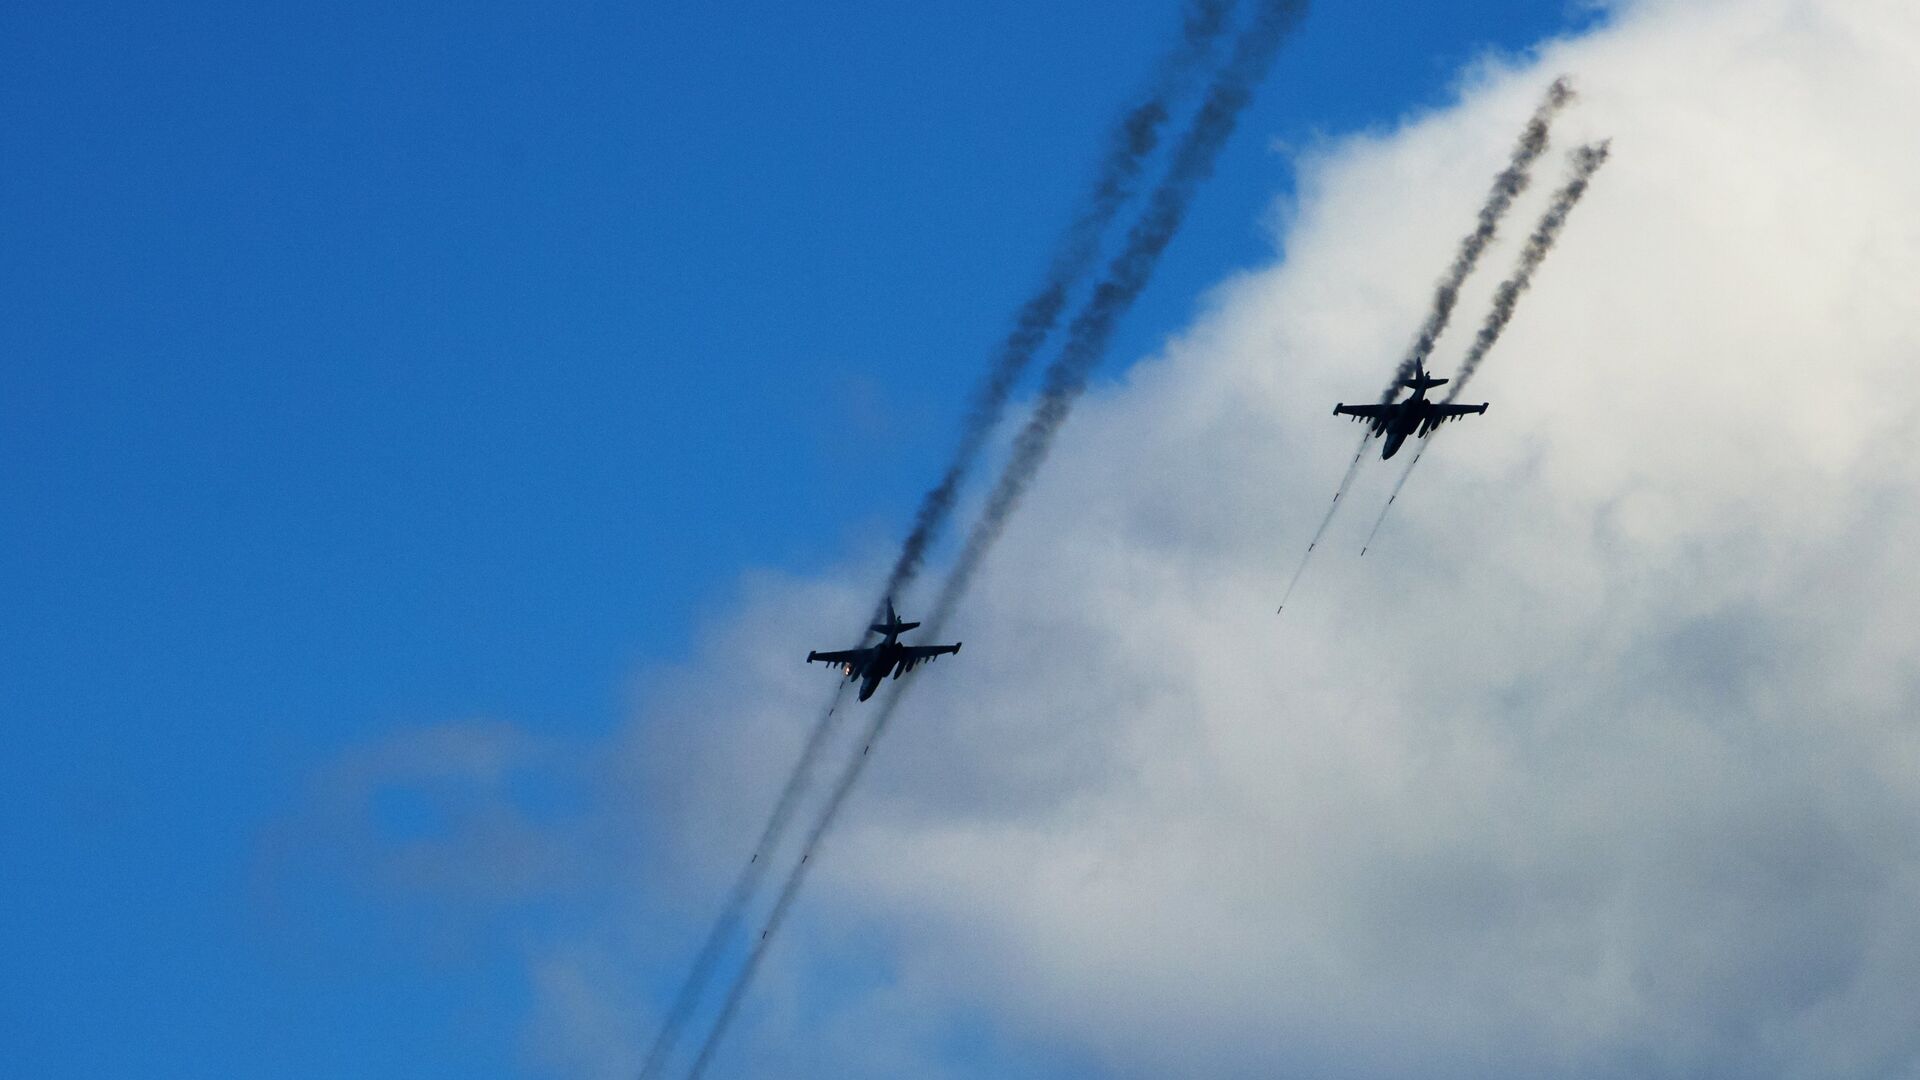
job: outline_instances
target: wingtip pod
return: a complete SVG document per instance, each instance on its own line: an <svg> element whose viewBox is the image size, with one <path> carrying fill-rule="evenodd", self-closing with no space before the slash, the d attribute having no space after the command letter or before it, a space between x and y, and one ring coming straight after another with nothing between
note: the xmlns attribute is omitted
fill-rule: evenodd
<svg viewBox="0 0 1920 1080"><path fill-rule="evenodd" d="M815 662L817 658L817 651L810 651L807 658L807 663Z"/></svg>

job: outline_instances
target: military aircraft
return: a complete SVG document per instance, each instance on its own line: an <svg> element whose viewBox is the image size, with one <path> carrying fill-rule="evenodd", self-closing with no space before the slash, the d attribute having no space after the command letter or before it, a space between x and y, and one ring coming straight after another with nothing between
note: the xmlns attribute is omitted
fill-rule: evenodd
<svg viewBox="0 0 1920 1080"><path fill-rule="evenodd" d="M1369 424L1374 438L1385 437L1382 460L1392 458L1409 435L1425 438L1439 424L1470 414L1482 414L1488 404L1466 405L1430 401L1424 396L1428 390L1447 383L1451 380L1429 377L1420 362L1416 361L1416 374L1411 378L1402 380L1399 385L1410 389L1414 392L1405 400L1374 405L1348 406L1343 403L1335 405L1334 415L1345 415Z"/></svg>
<svg viewBox="0 0 1920 1080"><path fill-rule="evenodd" d="M808 662L823 662L838 666L848 680L863 679L858 697L862 702L871 698L880 682L890 674L897 679L923 661L931 661L941 655L958 654L962 644L924 646L906 645L898 640L900 634L921 626L919 622L904 622L898 619L890 597L887 601L887 621L870 625L871 631L882 635L882 640L871 646L851 650L808 653Z"/></svg>

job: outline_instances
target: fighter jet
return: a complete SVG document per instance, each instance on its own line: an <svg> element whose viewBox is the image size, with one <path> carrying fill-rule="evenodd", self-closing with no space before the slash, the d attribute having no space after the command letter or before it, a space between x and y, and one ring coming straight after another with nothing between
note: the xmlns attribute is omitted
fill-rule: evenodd
<svg viewBox="0 0 1920 1080"><path fill-rule="evenodd" d="M900 634L921 626L919 622L903 622L897 617L890 597L887 601L887 621L870 625L870 631L883 635L881 641L869 647L840 651L808 653L808 662L822 662L837 666L849 681L860 678L863 682L857 698L863 702L871 698L880 682L890 674L897 679L923 661L931 661L941 655L959 653L962 644L924 646L906 645L898 640Z"/></svg>
<svg viewBox="0 0 1920 1080"><path fill-rule="evenodd" d="M1369 424L1373 437L1385 437L1382 459L1391 459L1409 435L1425 438L1439 424L1470 414L1482 414L1487 408L1487 404L1465 405L1430 401L1424 396L1429 389L1446 384L1450 380L1428 377L1421 362L1416 361L1416 374L1411 378L1402 380L1399 385L1414 391L1406 399L1382 405L1347 406L1343 403L1335 405L1334 415L1345 415Z"/></svg>

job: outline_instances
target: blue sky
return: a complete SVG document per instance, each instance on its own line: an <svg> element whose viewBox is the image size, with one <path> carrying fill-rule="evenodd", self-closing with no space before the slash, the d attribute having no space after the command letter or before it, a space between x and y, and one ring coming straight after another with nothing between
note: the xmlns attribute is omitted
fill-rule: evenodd
<svg viewBox="0 0 1920 1080"><path fill-rule="evenodd" d="M967 4L447 5L15 4L0 15L0 281L11 301L0 325L0 551L0 708L10 745L0 764L0 954L5 957L0 1072L21 1076L508 1076L531 1068L518 1047L528 993L516 946L436 948L427 932L440 916L335 888L276 921L251 896L261 841L329 762L387 731L489 716L568 739L619 724L635 672L681 655L749 566L809 571L866 537L894 535L944 459L966 394L1080 190L1108 120L1166 40L1176 4L971 2ZM1443 4L1322 2L1287 49L1116 345L1109 375L1183 325L1204 289L1272 252L1261 218L1291 180L1283 145L1381 124L1450 100L1459 69L1486 49L1514 50L1593 18L1569 3L1479 1Z"/></svg>

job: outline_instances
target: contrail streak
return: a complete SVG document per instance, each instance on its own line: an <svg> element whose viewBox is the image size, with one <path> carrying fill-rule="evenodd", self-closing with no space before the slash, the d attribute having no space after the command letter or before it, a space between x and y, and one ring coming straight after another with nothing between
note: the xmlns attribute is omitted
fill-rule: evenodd
<svg viewBox="0 0 1920 1080"><path fill-rule="evenodd" d="M1497 288L1490 310L1443 402L1453 402L1497 341L1514 314L1519 298L1530 286L1534 274L1551 251L1574 208L1584 194L1594 174L1604 165L1610 154L1609 140L1576 148L1571 154L1571 176L1552 198L1548 208L1525 245L1513 274ZM1412 471L1438 433L1430 433L1399 479L1360 552L1363 557Z"/></svg>
<svg viewBox="0 0 1920 1080"><path fill-rule="evenodd" d="M1360 551L1360 555L1364 556L1380 529L1390 509L1430 442L1421 445L1395 484L1388 500L1381 510Z"/></svg>
<svg viewBox="0 0 1920 1080"><path fill-rule="evenodd" d="M1108 146L1084 204L1059 241L1039 289L1020 307L965 420L960 441L941 481L925 495L875 610L918 575L927 550L951 513L958 491L1001 417L1013 387L1055 325L1072 288L1093 268L1101 240L1118 212L1131 198L1143 168L1158 146L1171 106L1187 91L1212 54L1237 0L1186 0L1178 43L1159 63L1142 98L1123 114L1108 138ZM773 849L778 846L833 724L843 685L813 727L748 864L743 867L678 992L642 1068L642 1080L659 1074L700 998L746 906L757 891Z"/></svg>
<svg viewBox="0 0 1920 1080"><path fill-rule="evenodd" d="M1341 498L1346 492L1356 475L1372 434L1369 430L1362 434L1356 452L1337 489L1326 513L1311 540L1287 586L1275 613L1283 613L1285 605L1303 575L1311 555L1324 535L1339 507Z"/></svg>
<svg viewBox="0 0 1920 1080"><path fill-rule="evenodd" d="M962 555L949 574L929 624L935 638L964 592L965 586L1044 459L1050 443L1109 340L1114 323L1143 288L1159 256L1179 226L1196 187L1211 173L1213 161L1283 40L1304 12L1305 0L1264 0L1238 41L1234 53L1216 77L1141 218L1129 232L1126 246L1109 264L1107 275L1072 325L1062 355L1047 372L1042 397ZM908 678L877 709L864 734L862 753L849 761L805 841L799 861L793 866L688 1075L697 1080L710 1063L809 871L811 860L861 775L868 756L913 681Z"/></svg>
<svg viewBox="0 0 1920 1080"><path fill-rule="evenodd" d="M800 858L786 878L758 938L753 942L748 957L725 998L707 1038L687 1075L688 1080L698 1080L704 1073L725 1035L772 942L783 924L812 865L812 859L863 771L872 747L884 730L893 712L899 705L912 681L910 676L893 690L875 713L863 735L861 753L851 758L805 841Z"/></svg>
<svg viewBox="0 0 1920 1080"><path fill-rule="evenodd" d="M1131 227L1124 248L1111 259L1104 278L1071 324L1062 352L1045 374L1041 395L1028 422L1015 439L1012 454L943 587L932 616L934 622L945 622L1049 453L1053 441L1106 349L1116 324L1148 282L1162 252L1177 231L1199 185L1210 176L1218 151L1232 132L1254 86L1305 9L1305 0L1265 0L1208 92L1140 219Z"/></svg>
<svg viewBox="0 0 1920 1080"><path fill-rule="evenodd" d="M1519 195L1530 185L1532 166L1548 147L1551 123L1558 112L1575 98L1568 76L1560 76L1550 85L1544 98L1534 112L1512 152L1508 167L1497 175L1487 199L1480 211L1475 229L1462 239L1452 264L1437 285L1430 310L1406 356L1401 361L1392 379L1383 392L1380 404L1391 403L1403 380L1412 377L1450 321L1460 289L1497 233L1499 222Z"/></svg>
<svg viewBox="0 0 1920 1080"><path fill-rule="evenodd" d="M1497 233L1498 226L1518 196L1530 185L1532 167L1548 146L1552 119L1575 98L1568 76L1561 76L1553 82L1523 130L1505 169L1496 176L1488 196L1478 214L1475 228L1460 241L1454 260L1437 285L1432 303L1413 345L1398 366L1379 403L1382 407L1391 404L1404 380L1411 378L1449 323L1462 285L1475 269L1480 258ZM1360 448L1342 480L1329 507L1288 584L1275 613L1280 614L1298 584L1314 552L1340 507L1342 498L1357 473L1371 431L1361 437Z"/></svg>
<svg viewBox="0 0 1920 1080"><path fill-rule="evenodd" d="M639 1074L643 1079L658 1075L700 999L728 941L733 936L747 903L752 899L771 861L771 857L811 776L812 769L833 727L833 718L843 698L847 682L838 679L832 700L813 726L796 767L792 771L759 838L748 863L740 871L674 999Z"/></svg>
<svg viewBox="0 0 1920 1080"><path fill-rule="evenodd" d="M1181 42L1161 61L1146 96L1126 113L1109 138L1109 147L1087 201L1060 240L1039 289L1019 308L1010 332L997 351L986 381L978 388L950 464L938 483L925 494L882 595L894 595L918 575L927 551L953 510L960 489L1002 416L1014 386L1053 329L1074 286L1093 268L1102 237L1119 211L1130 199L1144 165L1154 152L1171 105L1182 95L1211 54L1237 0L1190 0L1183 16Z"/></svg>
<svg viewBox="0 0 1920 1080"><path fill-rule="evenodd" d="M1521 296L1530 286L1534 274L1553 248L1572 211L1586 191L1594 174L1605 164L1610 155L1610 139L1577 148L1571 155L1571 176L1554 195L1548 209L1527 241L1514 272L1495 292L1490 311L1453 381L1445 402L1455 401L1511 319Z"/></svg>

